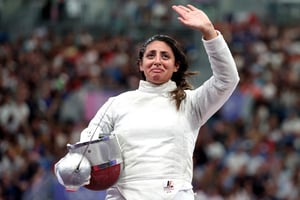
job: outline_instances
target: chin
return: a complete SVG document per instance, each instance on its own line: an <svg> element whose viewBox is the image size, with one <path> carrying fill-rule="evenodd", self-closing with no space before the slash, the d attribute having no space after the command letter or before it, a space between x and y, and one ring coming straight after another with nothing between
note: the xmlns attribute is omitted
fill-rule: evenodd
<svg viewBox="0 0 300 200"><path fill-rule="evenodd" d="M159 77L155 76L157 77L152 77L154 78L147 80L150 82L154 84L155 84L159 85L164 83L168 81L169 80L164 80Z"/></svg>
<svg viewBox="0 0 300 200"><path fill-rule="evenodd" d="M166 81L148 81L151 82L152 84L159 85L166 83Z"/></svg>

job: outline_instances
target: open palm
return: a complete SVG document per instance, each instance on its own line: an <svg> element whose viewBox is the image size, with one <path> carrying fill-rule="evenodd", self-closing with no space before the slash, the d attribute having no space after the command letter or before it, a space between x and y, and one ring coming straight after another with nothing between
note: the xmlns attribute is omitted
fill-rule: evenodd
<svg viewBox="0 0 300 200"><path fill-rule="evenodd" d="M201 10L197 8L192 5L188 4L187 6L179 5L173 5L172 7L174 11L178 13L179 16L178 19L181 23L191 28L198 30L203 34L206 39L210 39L216 36L216 32L212 23L206 14Z"/></svg>

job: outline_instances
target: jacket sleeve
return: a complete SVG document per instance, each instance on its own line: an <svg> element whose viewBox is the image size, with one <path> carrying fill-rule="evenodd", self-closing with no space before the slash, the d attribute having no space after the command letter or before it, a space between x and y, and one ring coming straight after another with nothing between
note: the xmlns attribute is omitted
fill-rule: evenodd
<svg viewBox="0 0 300 200"><path fill-rule="evenodd" d="M231 95L235 89L239 81L239 77L235 62L230 51L228 46L221 33L218 31L218 36L211 40L205 41L207 40L202 39L208 58L212 71L212 76L206 81L202 85L191 92L189 98L191 98L191 104L194 116L196 115L196 120L197 126L202 125L215 113L221 108Z"/></svg>

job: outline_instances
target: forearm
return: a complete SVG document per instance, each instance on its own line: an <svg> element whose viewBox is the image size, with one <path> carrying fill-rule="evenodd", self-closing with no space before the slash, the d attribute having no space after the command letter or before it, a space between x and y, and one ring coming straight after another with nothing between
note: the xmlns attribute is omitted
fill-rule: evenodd
<svg viewBox="0 0 300 200"><path fill-rule="evenodd" d="M219 82L222 83L223 87L230 87L227 85L231 85L234 89L239 81L239 77L236 65L234 59L226 42L220 32L217 32L218 36L212 39L208 40L203 39L203 43L208 56L209 62L210 62L213 73L214 78Z"/></svg>
<svg viewBox="0 0 300 200"><path fill-rule="evenodd" d="M203 39L204 46L208 55L211 66L213 72L213 76L209 80L205 81L203 85L195 90L195 95L191 98L193 98L194 106L194 110L197 111L200 122L202 124L208 120L215 112L221 108L231 95L234 90L239 82L239 78L237 70L236 65L229 49L221 34L218 32L219 36L211 40L207 41Z"/></svg>

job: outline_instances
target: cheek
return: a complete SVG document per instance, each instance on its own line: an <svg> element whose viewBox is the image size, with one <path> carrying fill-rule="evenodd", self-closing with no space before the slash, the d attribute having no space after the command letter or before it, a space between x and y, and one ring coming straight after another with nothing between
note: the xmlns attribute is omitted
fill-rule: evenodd
<svg viewBox="0 0 300 200"><path fill-rule="evenodd" d="M140 71L145 71L151 67L152 63L148 61L147 63L147 61L143 61L139 66Z"/></svg>

